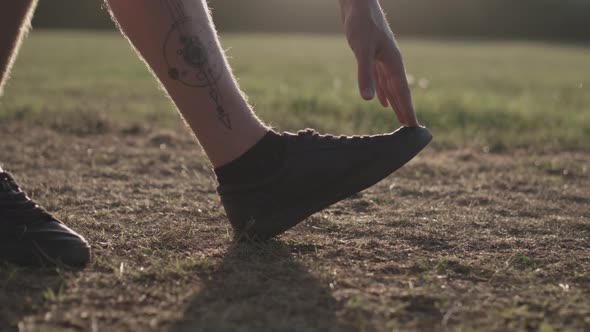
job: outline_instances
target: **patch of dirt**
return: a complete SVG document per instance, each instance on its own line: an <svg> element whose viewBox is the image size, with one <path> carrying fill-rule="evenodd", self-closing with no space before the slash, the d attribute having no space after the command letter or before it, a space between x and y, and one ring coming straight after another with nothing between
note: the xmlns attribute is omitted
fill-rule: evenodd
<svg viewBox="0 0 590 332"><path fill-rule="evenodd" d="M0 263L0 330L18 329L27 331L96 330L134 331L263 330L379 331L464 329L468 330L590 330L590 152L539 153L521 150L492 153L475 150L426 150L411 163L372 188L315 215L274 242L254 245L233 244L231 230L215 192L215 178L200 148L185 129L172 132L136 125L121 127L99 121L89 121L80 129L64 129L60 121L44 126L15 122L0 124L0 159L33 197L92 242L94 261L85 271L33 270Z"/></svg>

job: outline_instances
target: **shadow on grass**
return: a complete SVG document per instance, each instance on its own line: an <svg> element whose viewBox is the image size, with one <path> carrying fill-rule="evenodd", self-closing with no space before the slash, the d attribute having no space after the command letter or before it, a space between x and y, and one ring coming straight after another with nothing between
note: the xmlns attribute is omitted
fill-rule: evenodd
<svg viewBox="0 0 590 332"><path fill-rule="evenodd" d="M22 268L0 262L0 331L14 331L19 330L18 325L27 315L33 314L42 308L45 304L47 300L53 300L60 296L60 290L63 283L63 277L53 270L29 268Z"/></svg>
<svg viewBox="0 0 590 332"><path fill-rule="evenodd" d="M291 253L293 249L288 245L275 241L265 244L235 244L230 248L217 268L209 274L200 275L204 285L201 292L193 298L185 311L183 319L175 324L170 330L177 332L182 331L228 331L238 330L243 331L284 330L303 331L309 330L340 331L352 330L348 325L338 320L335 313L339 305L332 296L328 285L309 273L304 265L295 261Z"/></svg>

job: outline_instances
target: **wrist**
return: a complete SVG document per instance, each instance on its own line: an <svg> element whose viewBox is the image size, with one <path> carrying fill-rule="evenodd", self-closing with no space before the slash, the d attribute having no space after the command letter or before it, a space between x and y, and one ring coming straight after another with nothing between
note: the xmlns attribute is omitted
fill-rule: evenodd
<svg viewBox="0 0 590 332"><path fill-rule="evenodd" d="M377 0L339 0L341 12L341 17L343 22L347 22L346 21L349 16L354 15L361 13L367 13L371 7L375 5L379 6Z"/></svg>
<svg viewBox="0 0 590 332"><path fill-rule="evenodd" d="M348 19L352 16L364 17L369 17L375 22L379 21L379 18L383 18L383 13L380 4L378 0L339 0L341 9L341 18L343 23L346 23Z"/></svg>

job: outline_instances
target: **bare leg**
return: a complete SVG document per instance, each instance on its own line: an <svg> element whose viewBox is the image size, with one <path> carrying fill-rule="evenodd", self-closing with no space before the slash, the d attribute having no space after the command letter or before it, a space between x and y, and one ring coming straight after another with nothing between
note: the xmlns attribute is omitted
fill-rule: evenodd
<svg viewBox="0 0 590 332"><path fill-rule="evenodd" d="M58 262L71 266L84 266L90 261L91 253L90 247L84 238L70 229L53 217L34 202L22 191L11 174L4 172L0 166L0 261L10 261L17 264L28 265L53 265ZM19 0L17 1L0 1L0 95L3 86L6 81L22 40L30 25L30 21L38 0Z"/></svg>
<svg viewBox="0 0 590 332"><path fill-rule="evenodd" d="M18 52L21 41L28 30L33 12L37 2L36 0L21 0L17 1L1 1L0 4L0 95L2 95L3 87L9 75L11 67Z"/></svg>
<svg viewBox="0 0 590 332"><path fill-rule="evenodd" d="M243 94L239 89L221 48L206 2L202 0L107 0L114 19L135 48L147 63L162 84L193 131L215 167L227 164L243 154L264 136L269 131L256 117Z"/></svg>
<svg viewBox="0 0 590 332"><path fill-rule="evenodd" d="M25 0L21 1L4 1L0 2L0 96L2 95L4 85L7 80L13 63L20 46L20 44L30 25L31 17L37 2L36 0ZM0 172L3 172L1 165Z"/></svg>

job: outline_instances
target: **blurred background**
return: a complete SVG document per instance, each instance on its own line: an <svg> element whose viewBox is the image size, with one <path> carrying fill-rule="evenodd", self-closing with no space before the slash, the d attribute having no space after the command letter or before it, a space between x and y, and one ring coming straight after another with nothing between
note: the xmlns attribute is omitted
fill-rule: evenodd
<svg viewBox="0 0 590 332"><path fill-rule="evenodd" d="M435 131L434 147L479 147L492 151L504 151L519 148L538 150L589 149L590 133L590 18L590 0L381 0L403 53L416 111L420 121ZM210 0L214 18L234 72L258 115L276 129L293 131L307 127L330 133L379 133L393 130L399 125L392 110L384 110L377 101L367 102L361 99L358 91L356 62L341 31L338 0ZM11 119L57 128L61 132L100 132L106 128L139 125L175 128L184 126L169 99L159 90L156 82L111 21L102 0L40 0L30 36L24 43L4 96L0 100L0 119L8 124Z"/></svg>
<svg viewBox="0 0 590 332"><path fill-rule="evenodd" d="M590 40L590 1L586 0L425 0L383 0L382 4L396 33L406 36L482 37L493 38L519 38L581 40ZM221 31L232 32L238 31L263 32L300 32L331 33L340 31L337 0L249 0L245 1L227 0L209 0L210 6L213 7L215 21ZM101 6L102 0L53 0L40 2L33 26L47 28L114 29L105 10L98 10Z"/></svg>

